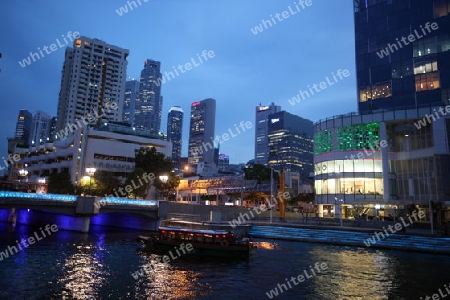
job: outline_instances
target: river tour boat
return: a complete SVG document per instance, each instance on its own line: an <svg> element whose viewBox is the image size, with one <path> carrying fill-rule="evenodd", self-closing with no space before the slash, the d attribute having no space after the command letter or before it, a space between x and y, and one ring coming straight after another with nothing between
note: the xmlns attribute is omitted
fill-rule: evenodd
<svg viewBox="0 0 450 300"><path fill-rule="evenodd" d="M232 232L221 230L214 230L192 229L173 227L159 227L158 235L152 236L139 236L137 239L138 242L142 242L152 250L169 251L184 244L184 246L191 244L188 249L193 248L187 254L208 256L225 257L244 258L249 257L252 250L256 248L249 238L236 239Z"/></svg>

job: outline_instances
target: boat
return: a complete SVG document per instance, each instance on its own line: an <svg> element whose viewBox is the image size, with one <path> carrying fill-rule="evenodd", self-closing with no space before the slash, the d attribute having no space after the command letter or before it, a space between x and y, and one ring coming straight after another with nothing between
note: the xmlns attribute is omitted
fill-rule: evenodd
<svg viewBox="0 0 450 300"><path fill-rule="evenodd" d="M223 230L214 230L192 229L173 227L159 227L158 234L154 236L138 236L137 241L142 242L151 250L168 251L173 250L183 245L187 249L192 249L187 254L192 255L239 258L247 258L256 247L248 238L237 239L232 232ZM193 246L188 246L190 244Z"/></svg>

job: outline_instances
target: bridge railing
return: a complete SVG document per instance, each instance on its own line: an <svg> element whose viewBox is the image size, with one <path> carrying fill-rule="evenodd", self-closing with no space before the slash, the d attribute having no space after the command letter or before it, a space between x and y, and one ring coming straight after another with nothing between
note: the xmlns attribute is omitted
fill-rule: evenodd
<svg viewBox="0 0 450 300"><path fill-rule="evenodd" d="M99 199L99 203L102 205L130 205L149 206L153 206L158 207L158 201L154 200L137 200L125 198L105 197Z"/></svg>
<svg viewBox="0 0 450 300"><path fill-rule="evenodd" d="M9 198L26 199L54 201L69 202L75 202L79 199L77 195L50 194L32 193L21 192L5 191L0 191L0 198ZM125 198L108 197L99 198L100 205L124 205L149 206L158 207L158 201L154 200L137 200Z"/></svg>
<svg viewBox="0 0 450 300"><path fill-rule="evenodd" d="M52 194L29 193L22 192L0 191L0 198L11 198L32 199L47 200L56 201L73 202L77 201L77 196L72 195Z"/></svg>

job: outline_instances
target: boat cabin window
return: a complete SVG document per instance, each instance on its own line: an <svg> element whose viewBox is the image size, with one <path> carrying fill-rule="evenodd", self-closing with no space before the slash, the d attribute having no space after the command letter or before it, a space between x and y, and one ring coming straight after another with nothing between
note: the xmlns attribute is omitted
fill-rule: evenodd
<svg viewBox="0 0 450 300"><path fill-rule="evenodd" d="M213 241L213 236L209 234L204 234L204 242L207 243L212 243Z"/></svg>

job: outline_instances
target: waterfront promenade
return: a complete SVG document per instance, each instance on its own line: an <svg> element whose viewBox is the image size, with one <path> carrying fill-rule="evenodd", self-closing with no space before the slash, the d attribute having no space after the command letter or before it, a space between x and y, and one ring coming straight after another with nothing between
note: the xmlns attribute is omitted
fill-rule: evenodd
<svg viewBox="0 0 450 300"><path fill-rule="evenodd" d="M411 230L408 234L402 233L388 235L382 230L370 228L340 227L336 227L332 229L328 226L312 225L306 226L298 225L293 227L289 224L272 223L264 225L253 225L249 233L250 236L254 238L275 239L329 244L351 246L380 249L392 249L450 255L450 237L444 237L428 236L421 230Z"/></svg>

